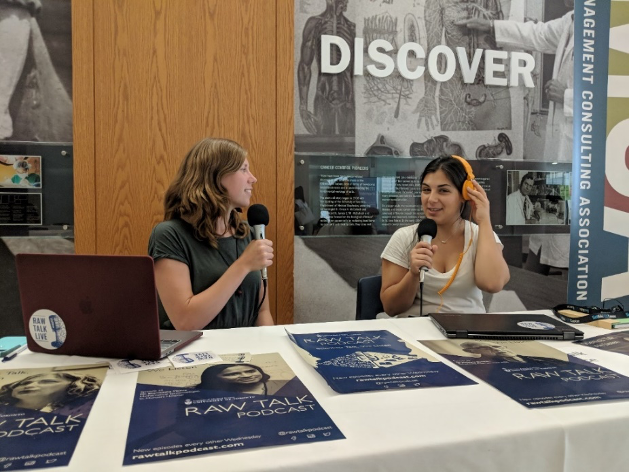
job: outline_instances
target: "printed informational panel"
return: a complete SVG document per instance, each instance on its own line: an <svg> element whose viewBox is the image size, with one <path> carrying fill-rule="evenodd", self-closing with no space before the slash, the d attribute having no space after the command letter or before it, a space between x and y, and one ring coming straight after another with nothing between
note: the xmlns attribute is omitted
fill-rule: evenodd
<svg viewBox="0 0 629 472"><path fill-rule="evenodd" d="M344 439L343 435L317 401L277 353L252 355L250 361L245 363L231 362L182 368L168 368L139 372L124 458L124 465L164 460L196 455L261 447Z"/></svg>
<svg viewBox="0 0 629 472"><path fill-rule="evenodd" d="M73 170L72 144L24 143L0 141L0 236L15 236L44 235L46 230L61 231L71 236L74 219Z"/></svg>
<svg viewBox="0 0 629 472"><path fill-rule="evenodd" d="M48 368L0 370L0 469L5 470L17 470L65 466L69 463L108 369L107 363L99 365L71 366Z"/></svg>
<svg viewBox="0 0 629 472"><path fill-rule="evenodd" d="M416 223L421 215L418 178L427 163L426 159L379 159L350 156L300 156L296 171L296 201L303 207L307 208L311 216L308 220L299 222L309 226L305 234L320 236L390 234L400 227ZM300 213L296 211L296 219L299 221Z"/></svg>
<svg viewBox="0 0 629 472"><path fill-rule="evenodd" d="M0 225L22 225L29 226L42 224L43 213L42 202L42 193L12 193L4 192L0 194Z"/></svg>
<svg viewBox="0 0 629 472"><path fill-rule="evenodd" d="M317 155L300 155L296 160L296 199L299 209L295 212L296 222L304 227L304 235L335 236L390 234L402 227L418 223L424 216L421 204L420 176L431 159L425 158L405 158ZM569 164L551 164L540 162L508 162L470 161L476 181L483 187L490 201L492 221L498 234L545 233L568 233L571 217L570 207L572 175Z"/></svg>

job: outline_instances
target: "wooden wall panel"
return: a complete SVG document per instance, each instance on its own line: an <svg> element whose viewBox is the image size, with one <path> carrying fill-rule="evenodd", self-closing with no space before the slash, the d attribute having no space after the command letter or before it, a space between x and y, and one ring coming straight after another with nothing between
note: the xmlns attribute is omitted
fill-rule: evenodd
<svg viewBox="0 0 629 472"><path fill-rule="evenodd" d="M94 21L92 0L73 0L71 17L72 21L73 100L73 133L74 209L75 233L75 249L77 253L87 254L96 252L95 187L94 154L94 76L93 37Z"/></svg>
<svg viewBox="0 0 629 472"><path fill-rule="evenodd" d="M276 41L277 49L277 152L278 159L276 172L278 185L276 189L278 213L277 244L278 250L276 256L278 294L277 295L277 323L282 324L293 323L294 305L294 152L294 86L293 79L294 55L293 51L294 21L294 0L282 0L277 3L276 25L277 37Z"/></svg>
<svg viewBox="0 0 629 472"><path fill-rule="evenodd" d="M88 184L77 183L92 171L91 203L77 207L76 221L89 221L81 227L77 224L77 251L107 254L145 254L151 228L162 219L162 201L164 192L185 153L198 140L206 136L221 136L236 140L249 150L252 170L258 179L252 200L267 205L271 219L266 235L275 241L279 262L269 270L270 299L272 308L276 312L278 280L282 280L282 293L290 293L290 301L282 294L281 321L292 322L293 203L292 88L292 66L292 0L116 0L110 1L74 0L73 15L92 6L93 86L91 111L87 89L75 95L75 124L79 108L84 118L92 114L92 158L87 144L79 144L84 140L89 141L89 130L75 130L75 149L85 148L84 163L75 167L75 186L90 201ZM278 61L278 37L275 27L279 10L283 15L283 23L290 26L285 57ZM75 45L91 38L88 23L80 27L80 35L74 35ZM79 58L88 56L89 46L81 43L85 52ZM82 74L88 83L89 71ZM283 101L278 105L278 90Z"/></svg>

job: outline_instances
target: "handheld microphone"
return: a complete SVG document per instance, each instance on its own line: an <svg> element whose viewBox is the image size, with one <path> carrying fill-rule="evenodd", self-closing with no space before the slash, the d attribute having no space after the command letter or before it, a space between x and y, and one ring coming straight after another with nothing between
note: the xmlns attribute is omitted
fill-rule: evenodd
<svg viewBox="0 0 629 472"><path fill-rule="evenodd" d="M247 219L249 224L253 229L253 236L255 240L265 239L265 228L269 221L269 214L267 208L261 204L255 204L250 206L247 212ZM267 269L266 267L261 270L261 275L263 280L267 280ZM436 233L436 224L435 226L435 235Z"/></svg>
<svg viewBox="0 0 629 472"><path fill-rule="evenodd" d="M431 244L432 240L436 235L437 231L437 226L435 221L431 219L427 218L419 223L417 230L417 235L419 240ZM420 316L423 316L423 294L424 274L428 267L422 266L420 269Z"/></svg>
<svg viewBox="0 0 629 472"><path fill-rule="evenodd" d="M417 234L419 241L426 242L431 245L432 239L436 236L437 230L437 226L434 220L427 218L420 222L417 228ZM420 283L423 283L424 279L424 272L428 270L426 266L422 266L420 272Z"/></svg>

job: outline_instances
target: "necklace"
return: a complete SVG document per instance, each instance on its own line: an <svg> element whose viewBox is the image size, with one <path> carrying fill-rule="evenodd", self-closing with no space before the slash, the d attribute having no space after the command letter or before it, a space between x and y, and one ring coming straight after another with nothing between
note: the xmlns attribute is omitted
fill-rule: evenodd
<svg viewBox="0 0 629 472"><path fill-rule="evenodd" d="M217 251L219 255L224 262L228 270L231 265L222 253L220 249L220 247ZM234 238L236 257L234 261L235 262L239 257L238 243L238 239L234 237ZM242 283L241 283L235 293L235 295L240 296L243 294L242 285Z"/></svg>
<svg viewBox="0 0 629 472"><path fill-rule="evenodd" d="M457 228L453 229L452 233L449 237L444 240L440 240L441 243L443 244L447 244L447 242L451 239L454 234L456 234L456 229ZM453 226L458 223L458 222L462 220L459 217L453 224Z"/></svg>

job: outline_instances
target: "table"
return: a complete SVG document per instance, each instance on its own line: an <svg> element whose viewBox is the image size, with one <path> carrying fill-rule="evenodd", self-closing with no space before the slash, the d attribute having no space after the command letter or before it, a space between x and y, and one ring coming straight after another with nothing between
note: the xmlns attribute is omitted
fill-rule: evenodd
<svg viewBox="0 0 629 472"><path fill-rule="evenodd" d="M285 333L285 328L297 333L385 329L425 350L417 339L444 339L428 318L408 318L340 322L208 331L192 347L219 353L246 351L253 353L279 352L331 417L347 438L342 440L228 452L122 467L123 455L137 377L136 373L122 374L108 373L67 470L74 472L130 470L137 471L296 471L412 471L547 472L626 471L629 463L629 448L625 445L629 422L629 400L571 405L529 410L481 381L478 385L345 394L338 394L301 358ZM565 352L581 351L608 367L629 377L629 363L624 356L566 342L555 341L545 343ZM2 368L31 367L93 363L95 359L24 352ZM588 336L610 333L604 329L586 326L582 329ZM462 372L458 367L436 355L449 365Z"/></svg>

